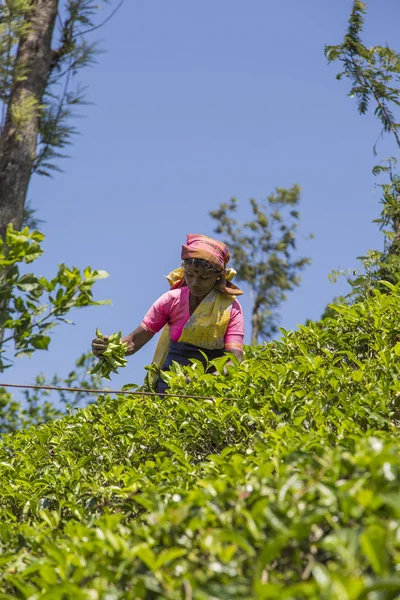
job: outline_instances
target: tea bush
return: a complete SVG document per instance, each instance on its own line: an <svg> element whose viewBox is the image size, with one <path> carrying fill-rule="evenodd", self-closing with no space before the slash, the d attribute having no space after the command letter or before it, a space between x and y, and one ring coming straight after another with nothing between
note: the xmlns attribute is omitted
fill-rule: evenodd
<svg viewBox="0 0 400 600"><path fill-rule="evenodd" d="M184 368L177 365L168 375L172 395L163 399L144 394L113 398L100 395L96 403L45 425L3 436L0 446L0 599L51 600L131 600L163 598L171 600L299 599L348 600L400 598L400 440L398 432L400 393L400 288L391 286L389 295L376 291L373 298L352 306L334 306L337 316L284 334L280 340L261 347L248 347L243 364L226 364L227 357L213 361L219 375L210 375L199 362ZM210 396L211 400L178 399L178 393Z"/></svg>

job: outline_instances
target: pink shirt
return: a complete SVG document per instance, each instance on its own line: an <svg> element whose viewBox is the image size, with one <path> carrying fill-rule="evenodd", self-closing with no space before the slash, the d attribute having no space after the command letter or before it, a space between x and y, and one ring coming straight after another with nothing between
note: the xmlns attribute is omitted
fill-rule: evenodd
<svg viewBox="0 0 400 600"><path fill-rule="evenodd" d="M177 289L169 291L162 295L152 306L143 319L142 324L145 328L153 333L157 333L168 323L170 330L170 336L173 341L178 341L182 333L184 327L190 317L189 304L189 288L186 286ZM225 335L225 348L231 347L240 349L243 347L244 329L244 321L242 308L239 302L235 299L232 305L230 319Z"/></svg>

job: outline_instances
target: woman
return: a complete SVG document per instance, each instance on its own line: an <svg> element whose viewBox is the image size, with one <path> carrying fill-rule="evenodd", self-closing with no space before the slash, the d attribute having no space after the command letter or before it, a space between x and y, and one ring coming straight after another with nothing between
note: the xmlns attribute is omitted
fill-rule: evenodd
<svg viewBox="0 0 400 600"><path fill-rule="evenodd" d="M199 234L187 235L187 244L182 246L182 266L167 277L171 290L162 295L152 306L137 329L121 340L127 344L127 355L133 354L139 350L158 332L164 327L153 361L161 370L168 370L173 360L182 365L189 365L191 357L206 362L202 352L211 360L222 355L227 351L232 353L242 362L243 356L244 322L242 309L236 297L243 292L230 282L235 272L227 267L230 256L227 246L223 243ZM96 338L92 342L93 353L99 357L107 346L108 338L100 339ZM159 376L157 384L157 392L165 392L167 385Z"/></svg>

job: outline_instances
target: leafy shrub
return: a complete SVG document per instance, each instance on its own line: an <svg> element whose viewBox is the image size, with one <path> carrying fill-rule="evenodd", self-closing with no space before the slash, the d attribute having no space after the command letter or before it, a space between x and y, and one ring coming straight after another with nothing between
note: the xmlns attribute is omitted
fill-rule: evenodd
<svg viewBox="0 0 400 600"><path fill-rule="evenodd" d="M12 365L14 356L30 356L39 350L48 350L51 340L50 332L61 323L72 323L67 317L72 309L104 304L109 301L95 301L93 297L93 287L96 282L108 276L107 272L86 267L82 272L77 268L60 264L54 277L50 279L27 272L27 267L41 256L43 252L41 244L45 236L37 230L31 231L26 227L17 232L10 223L7 228L5 239L0 238L0 373ZM0 433L10 432L31 425L36 425L66 414L62 407L66 405L75 406L81 402L85 394L80 391L67 399L64 392L59 393L60 404L54 403L47 390L24 391L25 402L19 402L6 390L0 386ZM60 385L99 389L99 377L86 372L93 366L94 359L92 355L81 355L76 362L76 367L63 380L56 374L48 383L42 375L37 375L35 385Z"/></svg>
<svg viewBox="0 0 400 600"><path fill-rule="evenodd" d="M42 424L65 415L67 407L72 408L92 402L95 395L90 397L85 391L74 392L66 391L61 389L56 392L45 389L24 389L23 394L23 401L15 400L12 395L5 388L0 386L0 434L13 432L30 426ZM81 355L75 362L75 368L63 378L56 374L48 381L43 374L36 375L34 384L38 386L54 386L74 388L99 390L102 388L100 375L91 375L88 371L94 364L96 360L91 353Z"/></svg>
<svg viewBox="0 0 400 600"><path fill-rule="evenodd" d="M282 339L262 347L248 347L242 365L226 365L226 357L213 361L219 376L208 374L198 361L188 367L176 366L168 375L172 395L163 399L144 394L113 398L100 395L97 403L50 423L3 437L0 447L0 599L60 600L241 599L389 600L400 596L400 485L400 442L398 430L400 389L400 287L392 287L388 295L377 291L367 301L351 306L333 306L338 316L283 334ZM179 399L177 393L209 396L211 400Z"/></svg>
<svg viewBox="0 0 400 600"><path fill-rule="evenodd" d="M13 361L7 355L30 356L37 350L47 350L51 340L50 331L61 322L72 323L65 317L72 309L105 304L109 301L94 301L92 288L95 282L108 276L107 272L100 270L93 270L88 266L81 272L77 267L68 267L64 264L59 265L57 274L51 279L31 273L21 274L21 266L29 265L40 257L43 252L41 245L45 235L38 231L30 231L27 226L21 231L15 231L11 222L7 229L5 241L0 236L0 372L9 367ZM14 351L7 346L9 342L15 345Z"/></svg>

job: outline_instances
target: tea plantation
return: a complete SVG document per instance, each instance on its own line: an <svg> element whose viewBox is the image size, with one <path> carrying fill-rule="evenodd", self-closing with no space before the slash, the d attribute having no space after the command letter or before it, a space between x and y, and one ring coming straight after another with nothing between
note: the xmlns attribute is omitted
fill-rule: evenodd
<svg viewBox="0 0 400 600"><path fill-rule="evenodd" d="M99 397L95 404L48 424L3 437L0 443L0 599L59 600L131 600L164 598L170 600L300 599L349 600L400 598L400 435L400 292L398 287L350 307L336 306L337 317L284 333L280 341L247 350L246 360L238 367L223 367L224 359L215 360L221 376L205 374L199 365L171 372L171 391L177 393L211 396L205 400L137 396Z"/></svg>

